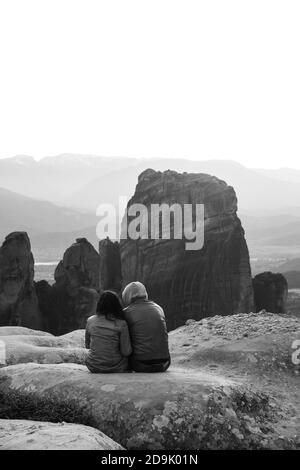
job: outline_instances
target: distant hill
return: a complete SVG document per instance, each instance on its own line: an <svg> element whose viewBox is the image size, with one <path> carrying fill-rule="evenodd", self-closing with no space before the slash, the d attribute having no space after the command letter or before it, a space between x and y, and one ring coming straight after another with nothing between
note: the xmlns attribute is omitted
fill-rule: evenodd
<svg viewBox="0 0 300 470"><path fill-rule="evenodd" d="M74 191L80 188L86 183L99 176L111 171L114 167L118 168L127 167L136 161L135 159L111 158L99 157L84 155L63 154L58 156L44 158L39 161L35 161L32 157L24 156L18 156L11 158L0 159L0 187L31 197L39 199L45 199L59 204L63 204L65 199L69 197Z"/></svg>
<svg viewBox="0 0 300 470"><path fill-rule="evenodd" d="M241 219L245 230L247 239L252 240L256 240L265 245L286 245L290 244L295 245L300 245L300 217L292 215L284 214L273 216L265 216L257 217L240 214Z"/></svg>
<svg viewBox="0 0 300 470"><path fill-rule="evenodd" d="M276 215L272 215L256 216L240 213L240 217L243 223L244 228L249 237L254 238L263 237L263 238L276 236L277 230L280 229L280 234L289 234L293 229L297 228L300 223L300 215L293 215L285 213Z"/></svg>
<svg viewBox="0 0 300 470"><path fill-rule="evenodd" d="M285 169L277 170L260 170L247 168L231 160L219 160L193 161L185 159L168 159L164 158L144 159L121 157L100 157L89 155L64 154L52 157L45 157L39 161L27 156L20 156L0 160L0 231L0 239L13 230L27 230L38 253L44 258L45 248L52 253L60 253L63 245L83 234L97 243L94 233L96 222L95 209L102 203L112 203L117 205L119 196L125 196L129 198L133 195L139 174L148 167L158 170L172 169L181 172L209 173L216 176L233 186L237 194L239 214L246 232L246 236L252 259L259 258L259 262L251 261L255 271L274 269L287 258L300 258L300 170Z"/></svg>
<svg viewBox="0 0 300 470"><path fill-rule="evenodd" d="M300 258L295 258L297 259L292 259L287 261L279 266L279 268L280 272L285 273L291 271L299 271L300 273Z"/></svg>
<svg viewBox="0 0 300 470"><path fill-rule="evenodd" d="M288 282L289 289L300 289L300 271L288 271L290 272L285 272L284 275L286 278ZM299 310L300 312L300 307Z"/></svg>
<svg viewBox="0 0 300 470"><path fill-rule="evenodd" d="M61 259L66 249L78 238L86 237L89 241L98 250L99 241L96 235L96 225L71 232L49 232L31 236L31 242L32 250L36 261L42 262L53 261L57 261Z"/></svg>
<svg viewBox="0 0 300 470"><path fill-rule="evenodd" d="M1 243L6 235L13 231L22 230L27 231L30 237L36 236L50 232L70 232L79 231L90 226L96 226L96 217L95 215L66 208L59 207L50 202L38 200L31 198L0 188L0 235Z"/></svg>
<svg viewBox="0 0 300 470"><path fill-rule="evenodd" d="M136 184L138 175L147 168L151 168L162 171L168 169L184 172L207 173L218 177L234 187L238 198L238 204L239 210L245 213L261 216L271 212L275 215L282 214L284 207L290 207L289 213L293 213L293 206L300 207L300 185L284 181L282 182L265 176L253 170L232 161L211 160L207 161L192 161L180 159L155 159L151 160L140 160L137 164L124 169L116 169L102 176L97 177L85 184L79 189L73 192L71 196L64 201L68 204L77 207L82 207L95 210L99 203L116 201L119 195L132 195Z"/></svg>
<svg viewBox="0 0 300 470"><path fill-rule="evenodd" d="M200 172L214 175L224 180L235 188L238 198L240 211L254 215L265 215L271 212L275 215L285 212L285 208L289 208L289 213L293 213L294 208L300 213L300 185L295 175L295 181L280 179L275 174L247 168L231 160L213 160L193 161L185 159L168 159L164 158L144 159L121 157L101 157L86 155L63 154L53 157L46 157L37 162L30 157L22 156L6 159L0 159L0 186L15 192L39 199L46 199L61 205L75 207L83 207L93 211L102 202L108 202L116 200L121 193L130 197L133 193L138 174L149 167L160 171L171 169L182 172Z"/></svg>
<svg viewBox="0 0 300 470"><path fill-rule="evenodd" d="M300 183L300 170L296 169L288 168L281 168L277 169L256 169L256 171L263 175L274 179L296 183Z"/></svg>

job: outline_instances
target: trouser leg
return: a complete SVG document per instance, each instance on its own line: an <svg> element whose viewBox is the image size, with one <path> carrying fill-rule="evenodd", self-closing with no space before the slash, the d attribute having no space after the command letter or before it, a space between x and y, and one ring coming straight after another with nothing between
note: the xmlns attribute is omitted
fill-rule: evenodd
<svg viewBox="0 0 300 470"><path fill-rule="evenodd" d="M151 373L155 373L164 372L169 368L171 361L169 360L163 363L149 364L147 364L141 361L139 361L135 359L131 359L130 362L130 366L133 371L138 372Z"/></svg>

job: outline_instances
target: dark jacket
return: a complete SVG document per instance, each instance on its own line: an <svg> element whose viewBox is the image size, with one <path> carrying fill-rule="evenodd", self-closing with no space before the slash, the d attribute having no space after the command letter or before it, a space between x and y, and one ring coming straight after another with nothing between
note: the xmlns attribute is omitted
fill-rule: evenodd
<svg viewBox="0 0 300 470"><path fill-rule="evenodd" d="M132 352L131 344L127 325L125 321L120 319L114 320L109 320L103 315L94 315L87 320L86 331L85 336L86 348L90 350L86 362L87 367L93 372L125 372L128 368L128 357Z"/></svg>
<svg viewBox="0 0 300 470"><path fill-rule="evenodd" d="M152 301L141 299L137 299L124 310L126 320L128 324L132 347L133 349L133 358L140 361L151 361L153 360L164 361L169 359L168 336L164 313L162 308Z"/></svg>

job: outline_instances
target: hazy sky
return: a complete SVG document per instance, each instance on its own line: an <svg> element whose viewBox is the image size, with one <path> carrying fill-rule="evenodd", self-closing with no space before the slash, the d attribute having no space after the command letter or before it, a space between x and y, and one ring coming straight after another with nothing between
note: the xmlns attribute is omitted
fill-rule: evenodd
<svg viewBox="0 0 300 470"><path fill-rule="evenodd" d="M248 166L273 167L285 166L300 167L300 0L219 0L119 0L0 0L0 158L25 153L36 158L66 152L106 155L183 157L196 159L219 158L234 159Z"/></svg>

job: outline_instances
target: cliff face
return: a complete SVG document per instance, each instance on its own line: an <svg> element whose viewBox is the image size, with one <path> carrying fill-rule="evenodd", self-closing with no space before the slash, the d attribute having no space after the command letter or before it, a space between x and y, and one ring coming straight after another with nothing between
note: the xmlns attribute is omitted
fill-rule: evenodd
<svg viewBox="0 0 300 470"><path fill-rule="evenodd" d="M52 287L45 285L45 281L36 284L40 305L43 310L47 330L54 334L63 334L78 328L84 328L86 323L87 318L95 313L98 299L99 279L99 255L92 245L84 238L80 238L65 251L63 258L58 265L55 271L55 283Z"/></svg>
<svg viewBox="0 0 300 470"><path fill-rule="evenodd" d="M34 261L31 249L29 238L26 232L13 232L7 236L0 250L0 325L9 325L22 326L34 328L40 328L42 323L36 294L33 280L34 274Z"/></svg>
<svg viewBox="0 0 300 470"><path fill-rule="evenodd" d="M147 170L140 175L135 193L129 202L128 207L135 203L142 203L150 210L150 204L157 204L204 204L204 247L196 251L186 251L186 240L123 239L120 244L122 268L123 284L136 280L143 282L147 288L150 298L162 305L165 311L169 330L183 324L190 318L198 319L217 314L226 315L241 312L249 312L254 309L253 291L248 250L240 220L237 216L237 201L234 189L215 177L204 174L179 174L173 171L159 172ZM133 218L125 214L128 226Z"/></svg>
<svg viewBox="0 0 300 470"><path fill-rule="evenodd" d="M118 293L120 293L122 285L121 263L119 243L117 242L113 242L108 238L100 241L99 244L100 269L99 282L100 293L106 290L112 290Z"/></svg>
<svg viewBox="0 0 300 470"><path fill-rule="evenodd" d="M97 252L91 244L86 238L78 238L75 243L70 246L65 252L62 260L58 265L55 271L54 277L57 285L63 286L70 290L80 287L89 287L97 290L99 287L99 256Z"/></svg>
<svg viewBox="0 0 300 470"><path fill-rule="evenodd" d="M264 309L268 311L272 311L274 313L286 313L287 306L288 290L288 284L286 279L283 275L279 273L275 274L271 272L265 272L255 276L253 280L254 294L255 298L256 310L258 312Z"/></svg>

